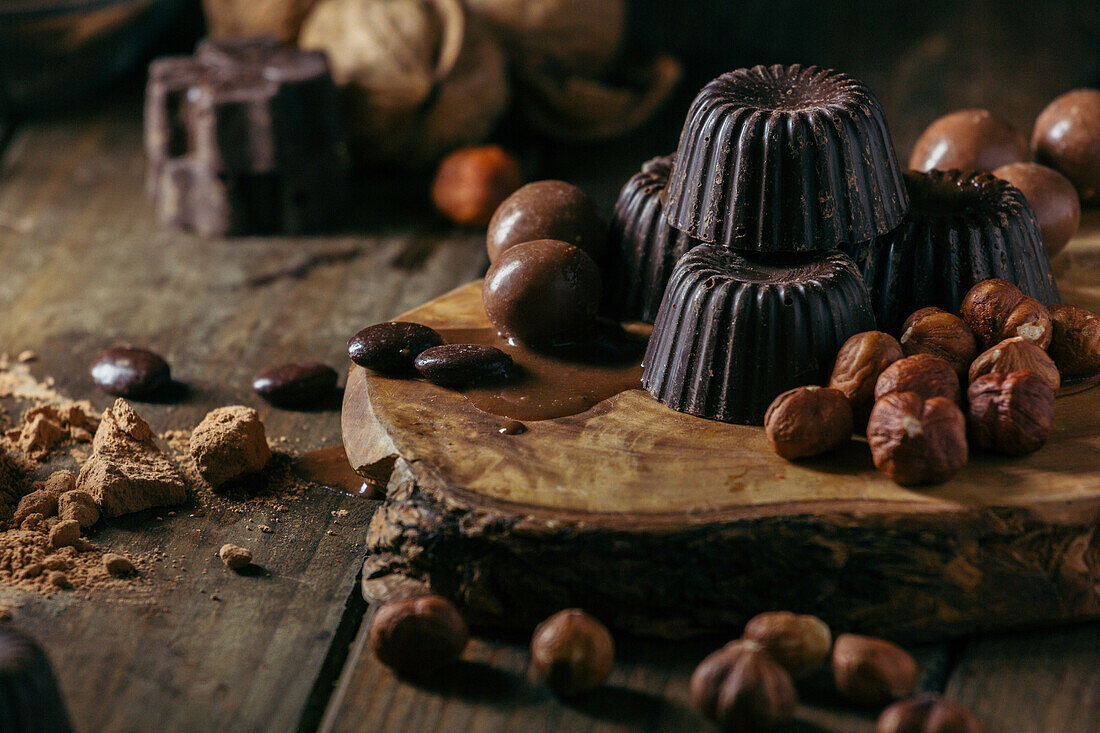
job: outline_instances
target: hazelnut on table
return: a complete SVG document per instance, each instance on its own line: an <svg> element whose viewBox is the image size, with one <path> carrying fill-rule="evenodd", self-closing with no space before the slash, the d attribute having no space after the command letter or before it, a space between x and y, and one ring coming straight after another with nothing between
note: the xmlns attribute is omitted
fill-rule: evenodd
<svg viewBox="0 0 1100 733"><path fill-rule="evenodd" d="M1058 304L1049 307L1053 328L1052 340L1048 351L1059 370L1065 376L1071 377L1092 375L1100 371L1100 318L1093 312L1076 306Z"/></svg>
<svg viewBox="0 0 1100 733"><path fill-rule="evenodd" d="M440 162L431 189L432 200L437 210L453 222L462 225L480 227L487 226L496 210L505 199L523 184L522 173L518 161L497 144L462 148L449 154Z"/></svg>
<svg viewBox="0 0 1100 733"><path fill-rule="evenodd" d="M792 389L777 396L765 413L764 424L767 438L778 455L789 460L818 455L838 448L850 440L853 430L853 418L851 405L844 393L836 389L808 386Z"/></svg>
<svg viewBox="0 0 1100 733"><path fill-rule="evenodd" d="M942 397L926 399L916 392L894 392L886 395L876 403L869 420L867 437L875 467L900 485L909 485L944 482L961 470L968 460L965 418L957 404Z"/></svg>
<svg viewBox="0 0 1100 733"><path fill-rule="evenodd" d="M923 694L913 698L896 702L885 709L878 718L876 725L876 733L983 733L984 728L980 721L968 710L962 706L933 694Z"/></svg>
<svg viewBox="0 0 1100 733"><path fill-rule="evenodd" d="M944 359L953 367L960 380L965 379L969 366L978 353L976 340L971 330L961 318L936 308L925 308L914 313L903 324L900 344L906 356L912 356L918 354L930 354Z"/></svg>
<svg viewBox="0 0 1100 733"><path fill-rule="evenodd" d="M973 442L982 448L1009 455L1023 455L1039 449L1048 439L1052 425L1055 395L1048 383L1034 372L1022 370L1006 374L992 373L979 377L968 389L969 431Z"/></svg>
<svg viewBox="0 0 1100 733"><path fill-rule="evenodd" d="M534 676L560 695L570 697L588 693L602 685L610 674L614 659L614 644L611 634L601 622L579 609L566 609L555 614L543 622L536 628L531 641L531 668Z"/></svg>
<svg viewBox="0 0 1100 733"><path fill-rule="evenodd" d="M797 703L797 696L791 676L786 669L769 654L761 644L752 640L742 639L733 642L707 656L696 668L690 680L690 693L693 702L703 715L728 731L749 733L773 728L791 720Z"/></svg>
<svg viewBox="0 0 1100 733"><path fill-rule="evenodd" d="M1015 285L1000 279L990 279L977 284L967 292L960 307L962 318L970 328L983 348L987 348L1006 339L1017 336L1033 342L1042 350L1048 347L1052 337L1052 324L1050 315L1045 306L1033 298L1024 295Z"/></svg>
<svg viewBox="0 0 1100 733"><path fill-rule="evenodd" d="M749 620L743 631L743 638L757 642L796 679L803 679L818 670L828 656L832 645L831 629L820 619L808 614L797 614L785 611L761 613Z"/></svg>
<svg viewBox="0 0 1100 733"><path fill-rule="evenodd" d="M915 392L924 398L941 397L957 404L961 402L962 392L958 376L951 364L944 359L935 355L922 353L906 357L895 362L883 371L876 383L874 394L876 402L886 395L895 392Z"/></svg>
<svg viewBox="0 0 1100 733"><path fill-rule="evenodd" d="M446 598L436 595L424 595L418 597L384 604L375 614L369 630L370 646L378 660L398 673L407 676L426 676L459 658L469 639L468 626L454 605Z"/></svg>
<svg viewBox="0 0 1100 733"><path fill-rule="evenodd" d="M978 356L972 364L969 371L969 379L972 383L985 374L994 373L1004 374L1024 370L1032 371L1046 381L1055 392L1060 388L1061 380L1058 368L1048 354L1033 343L1020 337L1014 337L1001 342Z"/></svg>
<svg viewBox="0 0 1100 733"><path fill-rule="evenodd" d="M847 633L838 636L833 646L832 661L834 681L837 691L848 701L859 705L874 706L882 705L911 694L917 683L918 667L914 658L902 648L886 640Z"/></svg>
<svg viewBox="0 0 1100 733"><path fill-rule="evenodd" d="M829 382L828 387L840 390L851 402L854 424L861 429L865 426L874 403L875 386L882 372L889 366L904 356L901 346L893 336L881 331L868 331L851 336L839 350Z"/></svg>

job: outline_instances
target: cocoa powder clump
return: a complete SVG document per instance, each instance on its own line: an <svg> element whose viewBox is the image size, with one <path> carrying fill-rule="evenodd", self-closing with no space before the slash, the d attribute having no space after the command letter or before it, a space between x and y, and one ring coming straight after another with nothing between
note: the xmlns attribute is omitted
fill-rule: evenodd
<svg viewBox="0 0 1100 733"><path fill-rule="evenodd" d="M216 487L241 476L262 471L272 456L267 440L264 426L257 411L249 407L237 405L218 408L208 413L192 433L189 442L190 453L200 474L210 484Z"/></svg>

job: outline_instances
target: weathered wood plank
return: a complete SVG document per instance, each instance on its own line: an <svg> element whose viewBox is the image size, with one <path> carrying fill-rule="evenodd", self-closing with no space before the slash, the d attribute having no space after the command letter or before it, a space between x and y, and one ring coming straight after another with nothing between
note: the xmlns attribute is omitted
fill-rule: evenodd
<svg viewBox="0 0 1100 733"><path fill-rule="evenodd" d="M355 210L361 219L347 230L376 232L370 237L338 232L330 236L209 241L158 227L142 194L140 100L130 97L93 110L32 123L15 134L0 166L0 351L34 350L40 358L31 366L37 378L54 377L61 393L106 407L113 399L93 389L85 369L98 348L122 340L162 352L189 390L180 404L139 404L136 409L158 430L190 428L214 406L241 402L260 409L271 437L286 436L289 450L304 451L340 441L338 400L321 412L288 412L270 408L250 392L250 377L267 365L315 358L343 369L345 339L362 325L384 319L477 276L485 264L479 235L453 232L427 216L415 197L422 182L365 181ZM0 588L0 602L15 608L14 622L41 640L57 667L61 683L79 730L295 730L316 683L323 699L332 680L318 680L362 563L364 526L373 503L317 488L275 514L268 503L242 503L198 518L188 507L173 515L154 512L106 523L91 536L96 543L134 555L163 551L132 591L68 592L48 598ZM227 540L252 547L263 572L247 577L228 573L214 554ZM276 528L271 534L259 532L259 523Z"/></svg>

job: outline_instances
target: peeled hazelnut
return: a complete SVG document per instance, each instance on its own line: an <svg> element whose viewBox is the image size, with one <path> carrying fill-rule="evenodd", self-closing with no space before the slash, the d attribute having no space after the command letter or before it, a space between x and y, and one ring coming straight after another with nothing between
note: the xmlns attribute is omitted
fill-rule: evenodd
<svg viewBox="0 0 1100 733"><path fill-rule="evenodd" d="M407 676L425 676L458 658L466 646L469 636L468 626L453 604L447 599L437 595L425 595L385 604L376 612L369 631L370 645L378 660L398 673Z"/></svg>
<svg viewBox="0 0 1100 733"><path fill-rule="evenodd" d="M792 389L779 395L770 405L765 415L764 422L767 438L778 455L789 460L817 455L836 449L850 440L853 430L853 419L851 406L845 394L837 389L809 386Z"/></svg>
<svg viewBox="0 0 1100 733"><path fill-rule="evenodd" d="M832 665L835 685L838 692L852 703L869 706L878 706L909 695L917 684L918 667L914 658L902 648L885 640L848 633L838 636L833 646Z"/></svg>
<svg viewBox="0 0 1100 733"><path fill-rule="evenodd" d="M614 646L611 634L601 622L579 609L566 609L555 614L543 622L536 628L531 641L531 667L535 676L558 694L564 696L575 696L590 692L604 683L613 668Z"/></svg>
<svg viewBox="0 0 1100 733"><path fill-rule="evenodd" d="M980 721L967 709L953 702L945 700L933 694L925 694L895 703L884 710L876 722L876 733L983 733L984 728Z"/></svg>
<svg viewBox="0 0 1100 733"><path fill-rule="evenodd" d="M961 401L962 394L959 379L952 365L942 357L923 353L906 357L895 362L885 369L876 383L874 394L876 402L887 394L894 392L915 392L924 398L941 397L956 403Z"/></svg>
<svg viewBox="0 0 1100 733"><path fill-rule="evenodd" d="M1058 369L1049 355L1035 344L1020 337L1014 337L1001 342L978 356L969 369L969 379L972 383L985 374L997 372L1003 374L1023 370L1030 370L1045 380L1055 392L1060 388L1060 377Z"/></svg>
<svg viewBox="0 0 1100 733"><path fill-rule="evenodd" d="M1081 376L1090 375L1100 372L1100 320L1095 313L1079 307L1058 304L1050 306L1049 310L1053 324L1053 337L1048 351L1061 373L1066 376Z"/></svg>
<svg viewBox="0 0 1100 733"><path fill-rule="evenodd" d="M487 226L497 208L508 196L523 184L519 162L497 145L460 148L446 156L439 165L431 190L432 199L437 209L456 224L481 227Z"/></svg>
<svg viewBox="0 0 1100 733"><path fill-rule="evenodd" d="M1030 371L1017 371L1006 374L992 373L981 376L971 384L968 391L970 436L972 441L983 448L1008 455L1023 455L1039 449L1047 441L1053 421L1054 392L1044 379Z"/></svg>
<svg viewBox="0 0 1100 733"><path fill-rule="evenodd" d="M920 394L908 391L887 393L876 403L869 420L867 437L875 467L900 485L907 485L944 482L959 471L968 461L965 417L956 403L941 397L923 398Z"/></svg>
<svg viewBox="0 0 1100 733"><path fill-rule="evenodd" d="M758 643L797 680L807 677L819 668L827 657L832 644L830 628L820 619L811 615L783 611L762 613L751 619L745 627L743 634L744 638Z"/></svg>
<svg viewBox="0 0 1100 733"><path fill-rule="evenodd" d="M977 338L980 345L985 348L1009 338L1018 336L1035 343L1044 350L1050 343L1052 335L1051 319L1048 311L1040 302L1023 294L1015 285L1001 279L991 279L976 284L964 297L961 306L961 316Z"/></svg>
<svg viewBox="0 0 1100 733"><path fill-rule="evenodd" d="M847 396L852 406L855 425L860 428L864 427L873 405L875 385L880 375L889 365L903 357L902 349L895 338L881 331L870 331L857 334L849 338L839 350L828 386L839 390Z"/></svg>
<svg viewBox="0 0 1100 733"><path fill-rule="evenodd" d="M916 354L931 354L945 359L954 369L960 380L965 378L970 364L978 353L976 340L970 329L961 318L938 309L926 309L915 312L904 324L900 343L906 356L912 356Z"/></svg>
<svg viewBox="0 0 1100 733"><path fill-rule="evenodd" d="M797 702L797 697L791 676L758 642L742 639L731 643L706 657L695 670L690 681L690 691L693 702L702 713L727 731L750 732L769 729L792 719Z"/></svg>

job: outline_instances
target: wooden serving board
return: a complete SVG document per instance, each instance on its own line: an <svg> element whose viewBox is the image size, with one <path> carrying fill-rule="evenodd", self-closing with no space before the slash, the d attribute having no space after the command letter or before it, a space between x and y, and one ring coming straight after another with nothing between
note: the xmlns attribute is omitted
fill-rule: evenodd
<svg viewBox="0 0 1100 733"><path fill-rule="evenodd" d="M673 412L641 390L626 391L577 416L528 423L524 435L500 435L505 419L476 410L461 394L418 380L384 378L355 367L349 377L342 417L347 454L360 472L396 459L386 499L371 522L363 583L368 600L392 598L426 587L456 599L476 623L527 627L565 606L584 606L620 629L672 638L732 626L765 609L785 609L816 613L835 627L912 640L1100 618L1100 389L1084 389L1058 397L1053 435L1042 451L1018 460L973 453L969 466L945 485L919 489L901 488L874 470L865 441L857 440L834 455L792 464L772 453L761 428L720 423ZM1100 236L1082 236L1058 262L1064 301L1100 308ZM487 327L478 283L470 283L400 317L440 328Z"/></svg>

